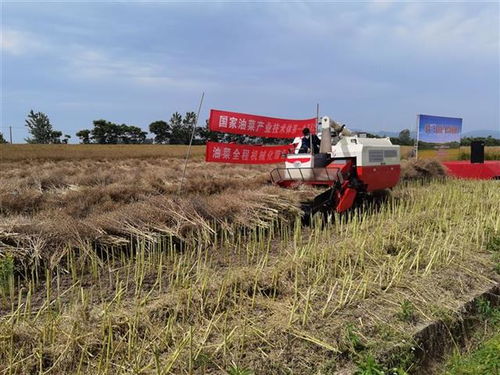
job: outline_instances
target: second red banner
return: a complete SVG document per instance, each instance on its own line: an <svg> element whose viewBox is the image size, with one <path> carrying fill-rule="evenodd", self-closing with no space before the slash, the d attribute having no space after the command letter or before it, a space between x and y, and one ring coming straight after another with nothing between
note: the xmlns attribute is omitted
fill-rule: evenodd
<svg viewBox="0 0 500 375"><path fill-rule="evenodd" d="M245 145L227 143L207 142L206 147L206 156L205 161L210 162L235 163L242 164L267 164L284 162L286 153L293 153L294 145L266 146Z"/></svg>

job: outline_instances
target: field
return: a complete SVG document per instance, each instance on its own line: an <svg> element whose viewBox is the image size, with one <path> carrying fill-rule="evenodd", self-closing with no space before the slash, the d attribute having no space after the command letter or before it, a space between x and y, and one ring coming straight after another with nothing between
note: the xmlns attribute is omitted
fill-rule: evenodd
<svg viewBox="0 0 500 375"><path fill-rule="evenodd" d="M135 145L132 147L128 145L112 145L112 146L89 144L69 145L36 145L18 144L8 145L0 145L0 161L4 162L9 161L42 160L54 161L67 160L71 161L80 160L105 160L138 159L179 158L184 157L186 152L186 146L182 145ZM458 149L449 150L449 160L465 160L470 158L470 147L463 146ZM485 147L485 158L489 160L500 160L500 146L493 147ZM205 146L199 146L197 145L192 147L191 158L197 160L204 158L205 150ZM401 146L401 155L402 159L409 159L413 150L413 146ZM435 158L435 150L419 150L419 158L424 159Z"/></svg>
<svg viewBox="0 0 500 375"><path fill-rule="evenodd" d="M67 145L63 144L55 145L3 144L0 147L0 161L4 162L9 161L43 160L54 161L65 160L74 161L83 159L90 160L144 159L175 158L184 157L186 153L186 146L182 145L111 145L86 144L72 145ZM191 156L195 159L200 159L204 157L205 151L205 146L193 146Z"/></svg>
<svg viewBox="0 0 500 375"><path fill-rule="evenodd" d="M442 159L443 161L458 160L470 160L470 147L466 146L462 146L459 148L453 149L446 151L446 157ZM500 160L500 146L485 146L485 160ZM419 159L427 159L436 157L436 150L419 150L418 155ZM401 146L401 157L407 159L413 150L413 146Z"/></svg>
<svg viewBox="0 0 500 375"><path fill-rule="evenodd" d="M188 165L186 181L181 187L183 149L164 146L83 146L76 148L2 148L0 192L0 373L28 373L253 374L332 374L341 369L373 374L393 368L400 373L419 373L413 334L423 325L436 319L451 319L463 303L486 288L499 284L500 219L497 213L500 191L496 181L422 180L443 173L434 164L422 162L418 168L404 163L405 180L392 192L345 215L303 226L300 221L300 202L319 193L311 188L284 190L269 185L269 166L247 167L207 164L200 160L204 150L198 148Z"/></svg>

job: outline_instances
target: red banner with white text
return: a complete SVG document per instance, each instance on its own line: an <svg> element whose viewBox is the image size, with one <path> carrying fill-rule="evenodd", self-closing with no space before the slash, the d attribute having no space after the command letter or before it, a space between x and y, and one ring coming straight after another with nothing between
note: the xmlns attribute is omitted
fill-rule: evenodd
<svg viewBox="0 0 500 375"><path fill-rule="evenodd" d="M268 164L284 162L286 153L293 152L294 146L292 145L268 146L262 146L235 144L229 143L207 142L206 147L206 156L205 160L208 162L235 163L246 164Z"/></svg>
<svg viewBox="0 0 500 375"><path fill-rule="evenodd" d="M311 133L316 134L316 118L301 120L284 119L253 115L233 112L223 111L213 109L210 111L209 126L209 130L226 133L241 134L251 136L273 138L294 138L302 135L302 129L309 128Z"/></svg>

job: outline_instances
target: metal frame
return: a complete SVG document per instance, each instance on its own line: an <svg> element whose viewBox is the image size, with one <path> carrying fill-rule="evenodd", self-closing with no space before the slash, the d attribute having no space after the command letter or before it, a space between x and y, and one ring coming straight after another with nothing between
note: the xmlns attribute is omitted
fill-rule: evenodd
<svg viewBox="0 0 500 375"><path fill-rule="evenodd" d="M419 137L420 119L420 114L417 114L416 119L416 138L414 144L415 160L418 160L418 147Z"/></svg>
<svg viewBox="0 0 500 375"><path fill-rule="evenodd" d="M327 183L337 181L343 182L342 176L340 172L340 168L274 168L270 174L272 183L277 184L283 181L299 181L298 177L292 177L291 171L299 171L300 175L300 182L316 182L318 183L323 182ZM304 177L303 171L312 171L313 179ZM318 177L318 171L326 173L326 179L324 178L324 174L320 173Z"/></svg>

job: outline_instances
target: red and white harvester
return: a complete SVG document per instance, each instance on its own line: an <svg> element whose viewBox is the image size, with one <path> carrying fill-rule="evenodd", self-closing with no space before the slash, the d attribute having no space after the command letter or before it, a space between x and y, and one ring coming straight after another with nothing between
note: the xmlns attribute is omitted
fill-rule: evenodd
<svg viewBox="0 0 500 375"><path fill-rule="evenodd" d="M271 178L274 183L282 187L289 188L304 184L330 187L326 191L317 196L308 207L309 214L313 214L319 211L335 211L341 213L352 207L357 196L363 194L368 194L394 187L398 182L400 175L400 147L392 144L389 138L368 138L363 135L354 135L347 129L326 116L321 118L321 140L319 153L315 154L303 153L295 153L286 155L285 168L276 168L271 173Z"/></svg>

